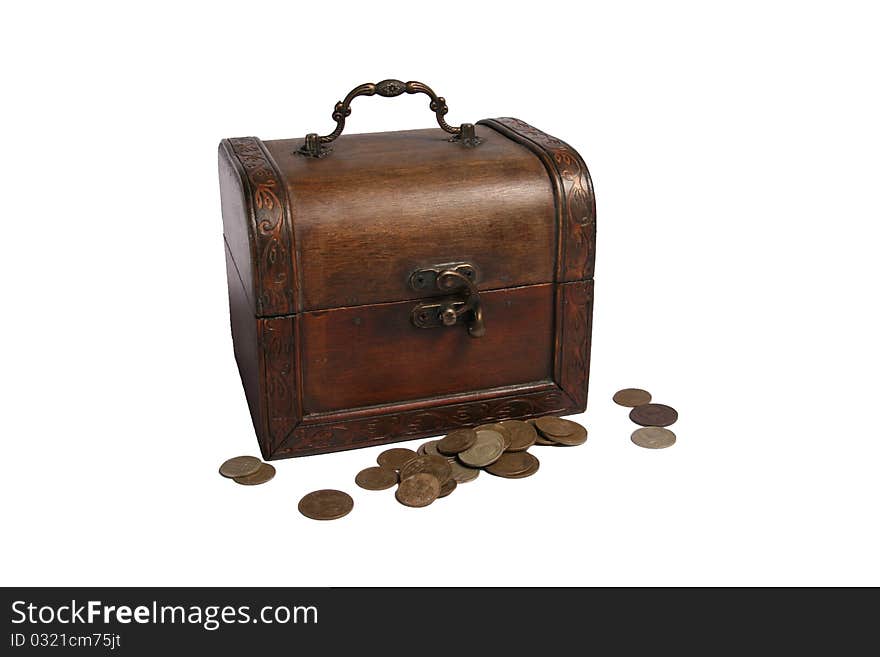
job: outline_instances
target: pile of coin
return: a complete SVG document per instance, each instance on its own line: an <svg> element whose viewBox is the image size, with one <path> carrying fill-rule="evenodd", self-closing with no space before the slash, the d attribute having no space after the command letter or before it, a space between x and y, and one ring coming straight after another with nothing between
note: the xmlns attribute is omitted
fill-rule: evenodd
<svg viewBox="0 0 880 657"><path fill-rule="evenodd" d="M232 479L237 483L244 485L256 485L265 483L272 479L277 473L273 465L263 462L258 458L251 456L239 456L227 460L220 467L219 471L222 476Z"/></svg>
<svg viewBox="0 0 880 657"><path fill-rule="evenodd" d="M613 397L613 401L621 406L632 408L629 415L631 420L642 427L631 434L631 441L638 446L650 449L660 449L672 446L676 441L676 436L672 431L665 428L675 423L678 418L678 412L673 408L663 404L652 403L652 395L644 389L629 388L618 391Z"/></svg>
<svg viewBox="0 0 880 657"><path fill-rule="evenodd" d="M385 490L396 486L395 496L398 502L408 507L423 508L455 491L458 485L472 481L483 471L502 478L519 479L536 474L540 465L538 459L528 451L534 445L570 446L583 444L587 438L587 430L577 423L555 417L544 417L528 421L509 420L455 430L441 439L425 442L416 451L399 447L384 450L377 458L377 465L362 469L354 479L359 487L369 490ZM325 490L310 493L300 500L299 511L309 518L325 520L342 517L353 508L352 497L341 491Z"/></svg>

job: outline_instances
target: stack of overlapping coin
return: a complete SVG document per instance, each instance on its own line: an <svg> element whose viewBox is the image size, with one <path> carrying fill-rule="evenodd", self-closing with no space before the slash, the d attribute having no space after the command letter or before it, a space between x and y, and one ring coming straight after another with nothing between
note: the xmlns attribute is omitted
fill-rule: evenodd
<svg viewBox="0 0 880 657"><path fill-rule="evenodd" d="M540 465L538 459L527 451L534 445L579 445L586 441L588 431L576 423L554 417L545 417L528 422L508 420L455 430L441 439L428 441L414 451L404 448L392 448L384 451L377 458L378 466L369 467L358 473L355 479L358 486L370 490L383 490L397 485L395 497L401 504L412 507L424 507L452 493L458 485L475 480L482 470L499 477L514 479L524 478L536 474Z"/></svg>
<svg viewBox="0 0 880 657"><path fill-rule="evenodd" d="M268 482L275 476L276 470L271 464L265 463L256 457L250 456L239 456L227 460L220 467L219 471L222 476L233 479L237 483L244 485L256 485Z"/></svg>
<svg viewBox="0 0 880 657"><path fill-rule="evenodd" d="M670 430L665 428L675 423L679 417L677 411L671 407L663 404L652 403L652 395L644 389L629 388L618 391L613 397L613 401L619 405L631 408L629 416L632 421L642 427L631 434L632 442L641 447L651 449L660 449L672 446L676 441L676 435Z"/></svg>

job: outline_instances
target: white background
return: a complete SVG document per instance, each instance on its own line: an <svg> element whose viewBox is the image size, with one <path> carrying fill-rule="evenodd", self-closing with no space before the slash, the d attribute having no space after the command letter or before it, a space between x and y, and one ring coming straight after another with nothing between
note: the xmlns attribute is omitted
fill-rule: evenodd
<svg viewBox="0 0 880 657"><path fill-rule="evenodd" d="M877 15L869 2L610 3L263 3L214 3L6 3L0 17L2 67L2 415L0 582L9 585L537 585L880 584L877 310L880 154ZM485 475L424 510L404 508L387 492L366 492L353 485L354 473L372 463L380 448L276 462L278 476L267 485L247 489L216 474L226 457L258 451L231 350L215 149L222 137L288 138L331 129L331 106L354 85L388 77L425 81L449 100L451 123L514 115L574 145L592 169L598 204L598 250L593 358L586 446L573 449L534 448L542 468L533 478L510 482ZM677 446L663 451L641 450L628 440L634 427L609 397L625 386L645 387L680 411ZM351 133L432 126L424 96L358 99L347 128ZM356 509L343 520L319 524L297 514L297 500L309 490L337 487L352 493Z"/></svg>

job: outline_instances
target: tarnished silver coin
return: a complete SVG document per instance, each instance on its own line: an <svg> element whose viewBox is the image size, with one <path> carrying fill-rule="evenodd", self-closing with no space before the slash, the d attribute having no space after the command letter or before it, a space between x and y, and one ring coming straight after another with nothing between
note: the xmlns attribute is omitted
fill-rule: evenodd
<svg viewBox="0 0 880 657"><path fill-rule="evenodd" d="M222 476L230 478L242 477L256 473L260 468L263 463L260 459L252 456L239 456L226 460L220 467L219 471Z"/></svg>
<svg viewBox="0 0 880 657"><path fill-rule="evenodd" d="M486 430L477 430L477 441L473 446L457 455L458 458L464 465L472 467L484 467L493 463L504 453L505 447L505 442L503 437L498 431Z"/></svg>
<svg viewBox="0 0 880 657"><path fill-rule="evenodd" d="M639 429L632 433L631 438L632 442L641 447L651 449L661 449L671 447L676 441L676 435L670 430L660 427L645 427Z"/></svg>

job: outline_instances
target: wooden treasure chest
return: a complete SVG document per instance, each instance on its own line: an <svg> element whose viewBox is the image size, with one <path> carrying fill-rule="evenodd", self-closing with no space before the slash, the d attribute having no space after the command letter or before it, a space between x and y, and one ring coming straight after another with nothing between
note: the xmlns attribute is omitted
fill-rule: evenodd
<svg viewBox="0 0 880 657"><path fill-rule="evenodd" d="M423 83L387 80L357 87L334 107L335 130L326 136L266 141L251 137L222 140L219 149L219 169L234 352L263 457L271 459L322 453L446 433L453 429L502 420L584 412L588 388L595 246L595 206L591 180L583 160L572 147L515 118L489 119L456 127L446 123L447 103ZM426 93L440 128L342 136L352 100L359 96L398 96Z"/></svg>

